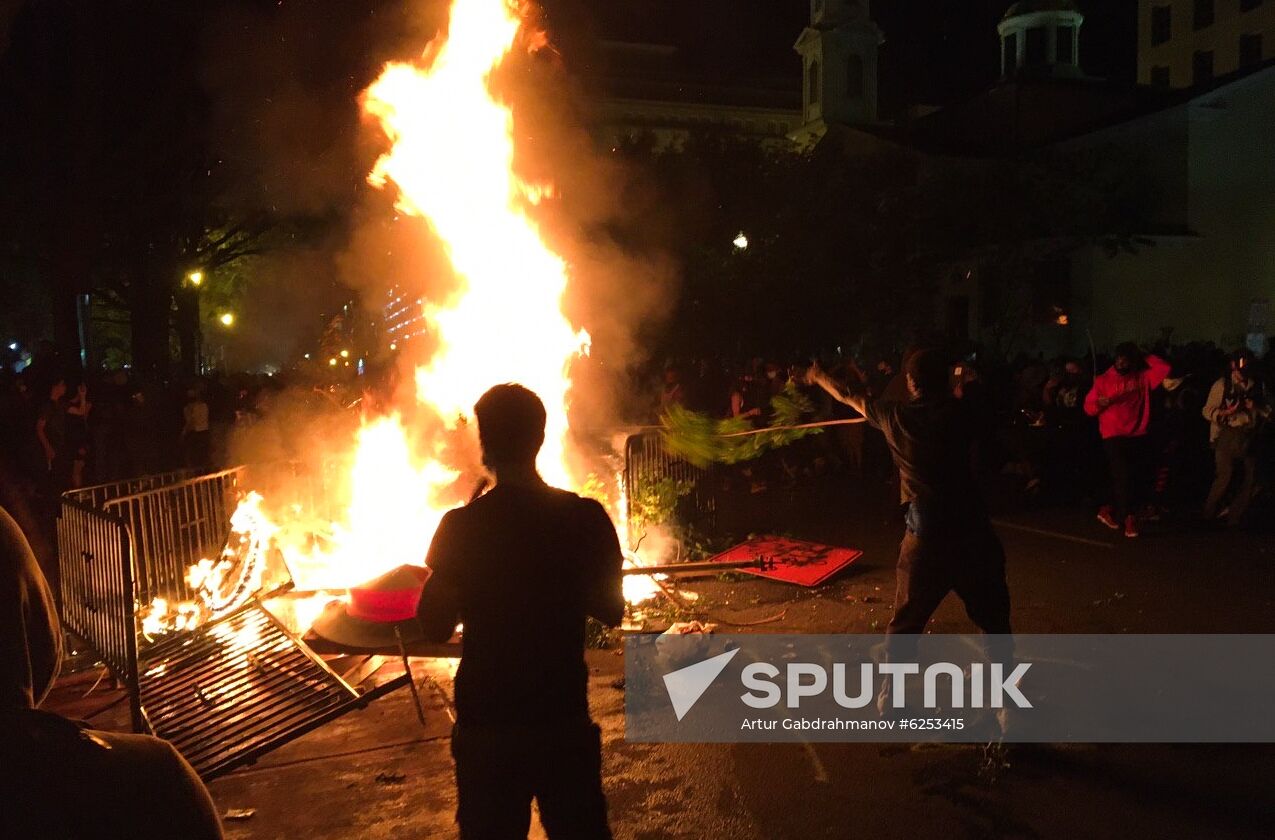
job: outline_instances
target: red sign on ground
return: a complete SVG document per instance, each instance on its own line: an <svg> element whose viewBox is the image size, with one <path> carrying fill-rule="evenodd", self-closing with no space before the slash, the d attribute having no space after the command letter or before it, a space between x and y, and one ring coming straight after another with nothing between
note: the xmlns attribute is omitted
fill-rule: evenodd
<svg viewBox="0 0 1275 840"><path fill-rule="evenodd" d="M863 552L857 549L838 547L781 537L758 537L736 546L712 558L712 562L735 562L764 559L774 562L765 569L744 568L739 570L762 577L809 587L818 586L861 557Z"/></svg>

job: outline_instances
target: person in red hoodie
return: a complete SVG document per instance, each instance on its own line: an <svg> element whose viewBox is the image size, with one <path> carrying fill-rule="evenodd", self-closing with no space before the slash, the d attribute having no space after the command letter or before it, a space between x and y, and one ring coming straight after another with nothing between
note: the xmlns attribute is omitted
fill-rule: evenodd
<svg viewBox="0 0 1275 840"><path fill-rule="evenodd" d="M1137 537L1139 533L1133 505L1142 485L1143 448L1151 412L1151 391L1160 386L1171 370L1169 363L1152 354L1144 355L1133 342L1118 345L1113 365L1096 378L1084 404L1086 413L1097 418L1111 477L1111 502L1100 508L1097 519L1109 528L1119 530L1122 521L1126 537Z"/></svg>

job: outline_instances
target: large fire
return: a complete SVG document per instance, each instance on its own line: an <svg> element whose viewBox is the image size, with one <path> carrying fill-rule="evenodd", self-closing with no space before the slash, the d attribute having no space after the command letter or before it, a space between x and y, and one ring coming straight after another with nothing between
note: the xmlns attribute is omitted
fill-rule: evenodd
<svg viewBox="0 0 1275 840"><path fill-rule="evenodd" d="M547 186L525 184L513 171L514 147L511 110L493 97L487 80L513 46L522 21L506 0L458 0L453 4L447 41L425 53L433 57L429 66L392 62L366 92L363 107L380 122L393 147L378 160L369 180L376 185L397 187L399 211L426 218L444 246L460 285L450 300L427 303L425 315L439 347L430 360L416 371L417 397L450 421L467 412L485 389L499 382L517 382L534 390L547 405L546 442L537 466L549 483L568 487L571 479L565 463L570 364L589 347L589 334L570 325L560 309L568 280L565 261L546 246L525 210L547 192Z"/></svg>
<svg viewBox="0 0 1275 840"><path fill-rule="evenodd" d="M417 62L389 64L363 95L363 109L377 122L391 144L367 177L374 186L395 191L398 212L425 219L443 247L455 276L455 290L445 299L425 302L424 315L433 353L415 369L415 397L440 428L454 429L484 390L499 382L519 382L539 394L547 409L546 439L537 464L542 475L553 486L579 487L568 468L570 368L589 349L589 334L571 324L561 310L569 279L565 260L545 244L528 210L552 191L550 185L526 183L515 172L511 108L492 93L490 76L514 47L524 23L508 0L453 0L447 32L430 44ZM458 471L446 464L441 434L423 442L398 411L363 420L348 471L348 507L318 528L265 520L258 497L251 499L258 525L280 550L298 590L323 593L292 606L296 624L305 628L331 595L405 563L421 564L442 514L455 505ZM192 571L191 582L207 590L210 575L231 574L233 562L204 563ZM655 585L644 576L626 578L626 597L636 601L650 595ZM171 608L151 608L151 627Z"/></svg>

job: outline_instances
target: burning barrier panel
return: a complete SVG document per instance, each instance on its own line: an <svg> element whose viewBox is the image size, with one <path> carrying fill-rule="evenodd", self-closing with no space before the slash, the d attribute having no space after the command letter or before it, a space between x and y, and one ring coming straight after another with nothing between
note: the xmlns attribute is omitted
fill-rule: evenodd
<svg viewBox="0 0 1275 840"><path fill-rule="evenodd" d="M171 635L147 650L142 658L139 693L145 719L151 732L173 743L203 778L212 778L247 762L407 682L404 675L363 696L328 667L326 663L255 601L232 613L191 632Z"/></svg>
<svg viewBox="0 0 1275 840"><path fill-rule="evenodd" d="M67 493L58 523L63 620L94 649L128 691L135 731L149 731L172 742L205 779L224 773L408 682L406 674L360 694L253 597L280 582L270 569L269 532L251 516L256 509L250 494L229 514L242 468L194 478L183 475L167 486L160 478L129 483L85 497L108 509L96 508ZM162 621L146 629L147 617L169 599L181 609L159 611ZM216 562L204 558L208 545L216 545ZM142 593L153 596L145 611L140 610Z"/></svg>

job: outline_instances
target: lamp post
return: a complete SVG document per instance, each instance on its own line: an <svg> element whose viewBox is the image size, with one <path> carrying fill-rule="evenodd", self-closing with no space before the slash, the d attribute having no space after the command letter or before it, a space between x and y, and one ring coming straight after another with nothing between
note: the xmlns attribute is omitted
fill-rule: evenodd
<svg viewBox="0 0 1275 840"><path fill-rule="evenodd" d="M179 331L183 344L182 357L187 373L201 374L204 370L203 341L199 294L205 276L202 270L195 269L188 272L183 279L182 288L178 293L179 309Z"/></svg>

